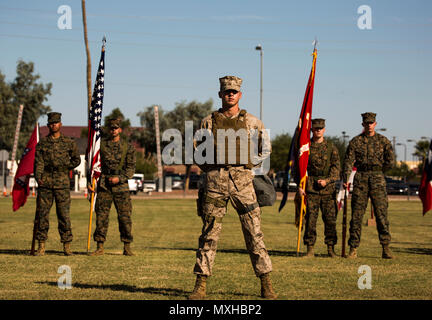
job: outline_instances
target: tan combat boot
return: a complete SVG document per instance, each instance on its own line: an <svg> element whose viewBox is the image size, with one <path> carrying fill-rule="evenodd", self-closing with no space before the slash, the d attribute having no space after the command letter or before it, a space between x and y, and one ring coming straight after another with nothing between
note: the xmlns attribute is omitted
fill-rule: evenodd
<svg viewBox="0 0 432 320"><path fill-rule="evenodd" d="M203 275L197 275L195 286L192 293L188 296L188 300L203 300L206 296L206 286L207 276Z"/></svg>
<svg viewBox="0 0 432 320"><path fill-rule="evenodd" d="M390 251L389 245L382 245L383 250L382 253L382 258L385 259L393 259L394 257L391 250Z"/></svg>
<svg viewBox="0 0 432 320"><path fill-rule="evenodd" d="M329 245L327 246L328 252L328 256L332 258L335 258L336 256L334 249L334 245Z"/></svg>
<svg viewBox="0 0 432 320"><path fill-rule="evenodd" d="M45 242L43 241L39 241L38 244L38 249L35 255L38 256L44 256L45 252Z"/></svg>
<svg viewBox="0 0 432 320"><path fill-rule="evenodd" d="M124 242L124 248L123 255L130 256L134 256L136 255L132 252L130 247L130 243L126 242Z"/></svg>
<svg viewBox="0 0 432 320"><path fill-rule="evenodd" d="M64 248L64 255L67 256L72 256L73 254L70 248L70 242L66 242L63 244Z"/></svg>
<svg viewBox="0 0 432 320"><path fill-rule="evenodd" d="M104 242L97 242L97 247L96 251L95 251L89 255L93 256L97 256L105 254L104 253Z"/></svg>
<svg viewBox="0 0 432 320"><path fill-rule="evenodd" d="M307 252L305 256L306 257L308 258L315 257L314 250L314 246L312 245L307 245Z"/></svg>
<svg viewBox="0 0 432 320"><path fill-rule="evenodd" d="M351 247L350 246L349 256L348 254L347 258L352 259L357 258L357 248Z"/></svg>
<svg viewBox="0 0 432 320"><path fill-rule="evenodd" d="M261 296L262 298L271 299L273 300L277 298L277 294L274 292L270 278L270 274L268 273L260 276L261 284Z"/></svg>

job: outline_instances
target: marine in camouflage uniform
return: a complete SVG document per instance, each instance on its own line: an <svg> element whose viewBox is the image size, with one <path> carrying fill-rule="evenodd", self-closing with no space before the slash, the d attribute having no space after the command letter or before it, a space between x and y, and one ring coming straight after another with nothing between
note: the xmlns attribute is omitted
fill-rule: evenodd
<svg viewBox="0 0 432 320"><path fill-rule="evenodd" d="M96 228L94 234L94 239L97 243L97 249L91 255L100 255L104 254L104 250L103 245L106 240L106 236L108 231L109 217L110 210L113 202L117 211L120 235L120 239L124 244L124 249L123 254L129 256L134 255L130 248L130 244L133 240L132 231L132 222L131 218L132 210L132 206L128 184L128 179L132 178L135 171L135 149L131 144L121 140L120 135L122 129L120 127L120 119L109 119L108 123L110 131L110 139L103 139L101 142L101 175L98 181L96 202L95 206L96 218Z"/></svg>
<svg viewBox="0 0 432 320"><path fill-rule="evenodd" d="M69 210L70 208L70 183L69 172L79 165L81 161L75 142L70 138L65 136L60 132L61 126L61 113L53 112L48 114L48 125L50 132L48 136L40 140L36 147L34 167L35 178L38 184L36 216L38 216L36 238L40 244L36 255L44 255L45 251L45 243L48 238L49 222L49 213L54 201L56 202L56 212L58 220L58 229L61 241L64 245L64 251L65 255L71 255L70 243L73 239Z"/></svg>
<svg viewBox="0 0 432 320"><path fill-rule="evenodd" d="M354 181L351 205L352 209L352 218L350 224L350 236L348 242L350 249L349 258L353 258L357 257L357 249L360 244L362 221L368 202L370 196L375 215L379 239L380 243L383 248L382 257L390 260L393 256L389 248L391 238L387 211L388 203L384 171L394 166L395 159L393 149L390 141L385 137L375 132L376 120L376 113L367 112L362 114L363 122L364 132L351 140L348 146L344 161L343 176L344 186L354 166L358 169L354 177Z"/></svg>
<svg viewBox="0 0 432 320"><path fill-rule="evenodd" d="M335 257L334 247L337 242L336 223L337 209L335 183L340 177L340 160L338 150L332 143L323 137L325 130L325 119L312 119L312 131L313 135L310 147L310 152L307 169L308 177L306 188L306 218L304 237L304 243L307 247L307 257L314 257L313 248L317 238L316 227L319 211L321 208L323 221L325 227L324 231L325 237L324 241L328 248L328 256Z"/></svg>
<svg viewBox="0 0 432 320"><path fill-rule="evenodd" d="M242 82L240 78L233 76L220 77L220 89L219 96L222 100L222 108L203 119L200 128L210 131L215 143L214 149L215 160L213 164L198 164L205 172L205 181L203 187L199 192L198 211L203 223L202 232L199 238L199 247L196 253L196 263L193 271L197 276L195 287L188 299L203 299L206 294L206 283L207 277L211 276L219 238L222 227L222 220L226 213L228 200L230 201L239 216L246 245L255 274L261 279L261 296L267 298L276 298L270 279L269 274L272 270L272 264L264 243L261 228L261 212L254 189L252 169L254 165L247 151L248 147L252 147L250 136L254 129L261 133L264 128L262 122L254 116L239 108L238 102L241 97L240 87ZM245 133L246 144L240 144L240 138L233 146L225 142L225 150L218 148L220 131L229 129ZM244 160L241 155L245 150L247 155ZM230 159L234 152L236 156Z"/></svg>

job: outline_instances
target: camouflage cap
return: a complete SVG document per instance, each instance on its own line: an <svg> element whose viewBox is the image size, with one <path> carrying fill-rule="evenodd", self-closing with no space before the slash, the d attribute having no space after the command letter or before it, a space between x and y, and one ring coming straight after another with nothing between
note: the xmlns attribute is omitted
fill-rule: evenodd
<svg viewBox="0 0 432 320"><path fill-rule="evenodd" d="M224 76L226 77L219 78L220 84L220 92L223 92L227 90L233 90L240 91L240 88L242 83L242 79L238 77L234 76Z"/></svg>
<svg viewBox="0 0 432 320"><path fill-rule="evenodd" d="M56 112L51 112L47 114L48 116L48 124L61 122L61 115L63 114Z"/></svg>
<svg viewBox="0 0 432 320"><path fill-rule="evenodd" d="M122 119L114 118L110 118L112 119L108 119L108 127L111 128L120 128L121 120Z"/></svg>
<svg viewBox="0 0 432 320"><path fill-rule="evenodd" d="M325 128L325 119L319 118L315 119L310 120L312 121L312 126L313 130L315 128Z"/></svg>
<svg viewBox="0 0 432 320"><path fill-rule="evenodd" d="M376 120L376 113L368 112L362 114L363 122L367 123L368 122L375 122Z"/></svg>

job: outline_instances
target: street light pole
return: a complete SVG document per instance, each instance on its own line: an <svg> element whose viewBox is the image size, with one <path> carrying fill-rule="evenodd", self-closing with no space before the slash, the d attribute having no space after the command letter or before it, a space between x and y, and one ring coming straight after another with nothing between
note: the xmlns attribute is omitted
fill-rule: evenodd
<svg viewBox="0 0 432 320"><path fill-rule="evenodd" d="M346 142L346 138L349 138L349 136L348 134L347 136L345 131L342 131L342 135L344 147L345 147Z"/></svg>
<svg viewBox="0 0 432 320"><path fill-rule="evenodd" d="M407 139L407 142L414 142L415 144L416 141L412 139ZM411 156L412 154L412 161L414 161L414 155L412 152Z"/></svg>
<svg viewBox="0 0 432 320"><path fill-rule="evenodd" d="M404 143L396 143L396 145L400 145L404 146L404 161L406 164L406 144Z"/></svg>
<svg viewBox="0 0 432 320"><path fill-rule="evenodd" d="M262 122L263 118L263 50L261 45L257 45L255 49L259 51L260 51L260 119Z"/></svg>

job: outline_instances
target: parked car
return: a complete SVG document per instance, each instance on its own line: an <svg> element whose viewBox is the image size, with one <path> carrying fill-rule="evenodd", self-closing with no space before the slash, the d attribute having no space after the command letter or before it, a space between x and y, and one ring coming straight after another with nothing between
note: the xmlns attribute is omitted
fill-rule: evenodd
<svg viewBox="0 0 432 320"><path fill-rule="evenodd" d="M136 194L140 191L143 191L143 183L144 175L142 174L134 174L132 178L130 179L128 179L129 191L134 194Z"/></svg>
<svg viewBox="0 0 432 320"><path fill-rule="evenodd" d="M409 187L408 184L401 180L391 179L393 178L387 177L386 178L386 186L387 194L392 195L404 195L408 194Z"/></svg>
<svg viewBox="0 0 432 320"><path fill-rule="evenodd" d="M416 182L411 182L408 184L409 190L409 194L412 195L418 195L419 193L419 191L420 183Z"/></svg>
<svg viewBox="0 0 432 320"><path fill-rule="evenodd" d="M172 189L178 189L182 190L184 187L184 183L183 178L179 175L175 174L177 175L169 175L172 179Z"/></svg>
<svg viewBox="0 0 432 320"><path fill-rule="evenodd" d="M144 180L143 183L143 191L145 192L149 192L156 191L156 182L152 180Z"/></svg>

